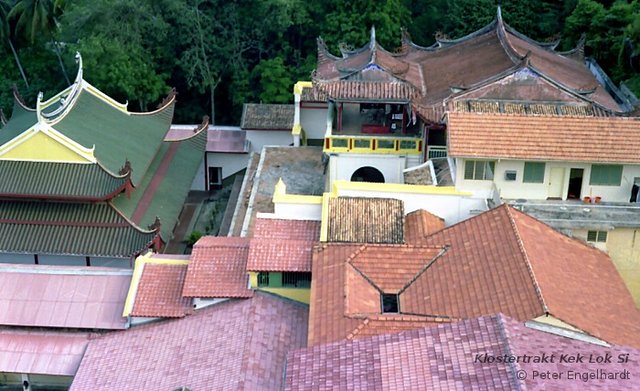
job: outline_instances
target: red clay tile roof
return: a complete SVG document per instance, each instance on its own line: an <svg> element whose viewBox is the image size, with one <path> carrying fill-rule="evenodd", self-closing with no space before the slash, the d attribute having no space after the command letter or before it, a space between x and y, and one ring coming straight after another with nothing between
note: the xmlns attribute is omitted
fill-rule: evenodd
<svg viewBox="0 0 640 391"><path fill-rule="evenodd" d="M305 220L295 220L283 219L263 218L259 217L255 220L254 231L254 237L259 238L289 239L294 240L319 241L321 221Z"/></svg>
<svg viewBox="0 0 640 391"><path fill-rule="evenodd" d="M247 266L247 271L284 271L311 272L312 246L319 240L320 232L320 222L307 220L291 220L264 218L258 218L255 223L254 236L251 240Z"/></svg>
<svg viewBox="0 0 640 391"><path fill-rule="evenodd" d="M479 113L448 113L449 155L456 157L476 157L489 158L593 162L640 163L640 156L637 152L640 148L640 121L632 118L604 117L535 116Z"/></svg>
<svg viewBox="0 0 640 391"><path fill-rule="evenodd" d="M494 314L500 312L521 321L533 319L547 313L595 337L612 343L640 347L640 313L607 255L580 242L566 237L546 225L504 205L415 241L421 245L388 246L323 244L314 251L310 315L309 346L367 335L420 327L433 323ZM399 292L400 315L381 314L379 285L385 284L389 290L396 290L400 284L393 280L394 276L405 278L418 268L420 252L424 252L424 267ZM371 257L370 270L351 270L362 252ZM427 255L427 248L446 248L442 256ZM575 303L588 303L583 306Z"/></svg>
<svg viewBox="0 0 640 391"><path fill-rule="evenodd" d="M0 330L0 373L21 373L60 376L74 376L79 366L89 341L89 334L83 333L64 333L9 330Z"/></svg>
<svg viewBox="0 0 640 391"><path fill-rule="evenodd" d="M413 243L430 234L437 232L445 227L444 219L429 212L423 209L419 209L407 214L405 217L405 241L408 243Z"/></svg>
<svg viewBox="0 0 640 391"><path fill-rule="evenodd" d="M249 239L237 237L219 237L207 236L202 238L194 245L191 260L188 267L182 294L186 297L215 298L242 298L251 297L253 293L248 287L249 279L246 268L249 245Z"/></svg>
<svg viewBox="0 0 640 391"><path fill-rule="evenodd" d="M285 360L287 351L305 347L308 311L303 305L258 292L254 297L248 300L231 300L205 308L188 317L157 322L133 328L125 332L110 333L91 341L70 389L74 391L85 390L173 390L186 387L192 390L281 390L283 386Z"/></svg>
<svg viewBox="0 0 640 391"><path fill-rule="evenodd" d="M147 317L182 317L189 314L193 311L190 298L183 297L182 292L188 265L176 264L162 264L144 263L143 270L137 288L132 312L130 316Z"/></svg>
<svg viewBox="0 0 640 391"><path fill-rule="evenodd" d="M343 341L290 352L287 358L285 390L311 389L318 390L349 389L376 390L408 390L412 389L453 390L485 389L498 390L594 390L609 389L632 390L637 387L635 379L640 375L640 351L622 347L604 347L535 330L501 315L466 320L453 324L448 324L408 331L397 334L386 334L353 341ZM586 356L629 355L631 361L623 363L600 364L584 362L568 364L559 362L561 354L576 356L580 354ZM602 380L592 379L588 382L567 379L567 370L594 374L603 368L608 372L630 371L630 379ZM476 357L483 359L485 353L488 357L525 356L539 357L544 354L555 357L553 363L533 363L477 362ZM564 373L564 377L559 380L533 378L533 370L541 372ZM516 375L517 371L526 371L527 380L520 380Z"/></svg>
<svg viewBox="0 0 640 391"><path fill-rule="evenodd" d="M404 205L402 200L381 198L348 197L329 198L328 227L328 242L368 243L403 243L404 227Z"/></svg>
<svg viewBox="0 0 640 391"><path fill-rule="evenodd" d="M554 230L530 216L510 207L505 208L509 213L514 224L547 308L550 314L596 337L614 344L640 347L640 313L635 304L621 277L607 254L576 239L570 238Z"/></svg>
<svg viewBox="0 0 640 391"><path fill-rule="evenodd" d="M0 325L44 327L99 329L123 329L127 327L125 319L122 314L131 278L132 271L111 268L0 264Z"/></svg>
<svg viewBox="0 0 640 391"><path fill-rule="evenodd" d="M313 79L315 89L328 94L332 99L356 100L389 100L410 99L415 109L425 117L438 121L434 114L446 99L468 92L523 69L528 69L555 84L553 88L565 90L574 97L567 100L592 101L604 108L618 112L622 110L620 106L590 70L584 59L576 59L564 56L545 45L533 41L507 26L499 15L493 22L474 33L456 40L439 40L437 45L427 48L422 48L410 42L403 42L403 51L393 54L386 51L372 38L371 42L361 49L350 51L343 51L342 56L335 56L329 53L323 41L319 40L317 69Z"/></svg>

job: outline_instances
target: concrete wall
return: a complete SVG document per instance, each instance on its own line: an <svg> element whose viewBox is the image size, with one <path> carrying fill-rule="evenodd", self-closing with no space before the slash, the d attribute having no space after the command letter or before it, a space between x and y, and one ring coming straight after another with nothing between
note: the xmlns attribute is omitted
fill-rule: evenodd
<svg viewBox="0 0 640 391"><path fill-rule="evenodd" d="M362 167L369 166L378 169L383 175L386 183L404 183L403 171L406 167L406 157L395 155L373 155L351 154L338 154L330 156L329 167L330 185L336 180L343 180L350 181L355 171Z"/></svg>
<svg viewBox="0 0 640 391"><path fill-rule="evenodd" d="M600 196L604 202L628 202L631 194L631 188L635 177L640 177L640 165L627 165L623 166L621 186L590 186L591 164L587 163L557 162L546 162L544 183L523 183L524 167L524 161L510 160L503 160L497 161L493 181L471 180L464 180L464 159L456 158L456 165L456 189L463 191L490 191L492 181L496 185L502 198L515 199L519 198L544 200L549 196L549 189L552 168L560 168L564 170L564 180L562 184L562 199L566 199L569 185L569 177L571 168L580 168L584 170L581 192L581 199L585 196ZM505 181L505 171L516 171L516 181Z"/></svg>
<svg viewBox="0 0 640 391"><path fill-rule="evenodd" d="M290 130L276 131L268 131L262 130L258 131L250 130L246 130L246 138L250 141L251 151L254 152L261 153L263 146L290 146L293 142L293 138Z"/></svg>
<svg viewBox="0 0 640 391"><path fill-rule="evenodd" d="M321 104L303 103L304 107L301 107L300 123L306 135L307 139L323 139L325 134L328 111L326 104Z"/></svg>
<svg viewBox="0 0 640 391"><path fill-rule="evenodd" d="M282 219L301 220L311 220L320 221L322 212L322 204L312 203L305 204L301 203L276 202L274 208L274 215L278 218Z"/></svg>
<svg viewBox="0 0 640 391"><path fill-rule="evenodd" d="M38 257L38 264L47 265L85 266L86 266L86 258L82 256L50 255L44 255L40 254ZM129 259L121 258L90 257L90 266L97 266L123 268L129 268L131 267ZM21 264L35 264L35 259L33 254L22 254L0 253L0 263Z"/></svg>
<svg viewBox="0 0 640 391"><path fill-rule="evenodd" d="M250 154L219 153L213 152L207 152L207 168L205 171L204 162L204 158L195 176L191 186L191 190L197 190L204 191L208 190L208 167L222 167L222 179L225 179L234 174L246 168Z"/></svg>

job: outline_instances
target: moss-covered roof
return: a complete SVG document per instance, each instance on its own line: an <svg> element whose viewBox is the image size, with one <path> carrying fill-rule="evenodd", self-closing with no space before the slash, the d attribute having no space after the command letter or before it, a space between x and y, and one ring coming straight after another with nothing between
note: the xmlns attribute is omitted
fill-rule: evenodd
<svg viewBox="0 0 640 391"><path fill-rule="evenodd" d="M77 203L14 201L0 201L0 252L13 253L47 254L114 257L128 258L150 247L155 236L155 232L142 230L134 225L120 214L108 203Z"/></svg>
<svg viewBox="0 0 640 391"><path fill-rule="evenodd" d="M134 184L140 183L170 127L173 114L174 102L155 112L140 114L125 112L111 105L90 91L83 89L70 109L58 121L50 126L87 148L95 147L95 155L99 162L112 172L118 172L125 160L130 160L132 168L132 180Z"/></svg>
<svg viewBox="0 0 640 391"><path fill-rule="evenodd" d="M115 176L105 170L98 164L65 163L55 162L27 161L0 160L0 197L11 197L47 199L68 199L93 201L104 200L112 197L123 190L128 179L127 175Z"/></svg>
<svg viewBox="0 0 640 391"><path fill-rule="evenodd" d="M174 142L163 142L156 156L149 167L149 173L132 193L130 198L122 194L114 200L114 205L134 222L143 227L154 223L156 216L160 218L161 226L161 235L164 241L168 242L190 188L194 177L203 159L207 134L206 127L190 139Z"/></svg>

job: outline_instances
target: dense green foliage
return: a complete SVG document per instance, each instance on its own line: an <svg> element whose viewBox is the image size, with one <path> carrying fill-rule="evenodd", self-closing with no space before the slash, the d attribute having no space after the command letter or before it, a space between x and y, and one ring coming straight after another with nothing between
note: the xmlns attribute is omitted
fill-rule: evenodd
<svg viewBox="0 0 640 391"><path fill-rule="evenodd" d="M392 51L400 45L400 28L406 28L419 45L431 45L436 35L451 38L457 38L483 27L496 16L496 0L355 0L351 1L331 0L316 2L295 0L0 0L0 106L8 117L12 103L10 86L15 83L28 102L33 103L39 90L50 96L66 86L66 73L72 79L76 69L74 53L82 52L87 80L119 101L130 101L130 110L150 110L174 86L179 92L175 122L198 123L202 115L213 115L217 123L238 123L242 102L286 103L292 100L292 84L298 80L309 80L315 66L317 37L322 36L332 52L360 47L368 42L371 27L375 26L377 39L383 46ZM503 0L502 7L505 21L519 31L537 40L546 41L562 37L561 48L570 50L578 41L582 33L586 33L586 53L597 60L616 82L625 81L636 93L640 92L639 59L640 47L640 0Z"/></svg>

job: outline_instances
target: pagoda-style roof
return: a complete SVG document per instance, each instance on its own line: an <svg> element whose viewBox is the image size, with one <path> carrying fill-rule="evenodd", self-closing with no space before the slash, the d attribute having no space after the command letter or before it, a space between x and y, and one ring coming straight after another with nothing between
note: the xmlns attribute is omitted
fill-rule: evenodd
<svg viewBox="0 0 640 391"><path fill-rule="evenodd" d="M157 229L146 230L138 227L120 213L109 203L75 203L20 201L0 201L0 252L7 253L47 254L130 258L151 247L157 240Z"/></svg>
<svg viewBox="0 0 640 391"><path fill-rule="evenodd" d="M96 160L108 171L116 174L127 159L132 169L131 179L135 187L139 184L160 147L170 127L175 104L175 91L171 92L156 111L142 113L136 113L127 111L127 105L115 101L83 79L82 60L77 54L79 65L78 73L73 85L46 101L39 95L35 110L28 108L22 99L15 93L14 113L9 121L0 131L0 146L18 137L23 133L34 128L47 128L59 133L86 149L92 150Z"/></svg>
<svg viewBox="0 0 640 391"><path fill-rule="evenodd" d="M583 41L573 52L555 52L556 43L541 43L527 37L504 23L499 6L496 18L485 27L464 37L453 40L438 39L431 47L422 47L413 43L407 33L403 32L402 49L397 53L391 53L385 50L376 42L373 29L370 42L361 49L350 51L342 50L342 57L332 55L322 40L318 41L318 66L313 78L314 88L328 95L329 99L341 101L377 101L389 103L409 100L423 117L437 121L441 115L443 102L454 99L460 95L499 81L525 69L533 77L538 78L569 95L571 99L594 105L599 109L618 114L632 109L627 100L591 60L584 58Z"/></svg>
<svg viewBox="0 0 640 391"><path fill-rule="evenodd" d="M114 175L106 170L99 164L90 164L59 162L7 160L0 160L0 198L15 198L72 200L79 201L104 201L112 198L130 186L129 171L121 175Z"/></svg>
<svg viewBox="0 0 640 391"><path fill-rule="evenodd" d="M180 140L162 142L159 149L149 166L147 174L129 197L121 196L114 199L113 203L121 212L135 223L141 226L147 226L153 224L157 217L162 223L161 234L164 241L168 242L190 188L196 172L202 162L207 141L208 116L202 124L194 128L190 137Z"/></svg>

